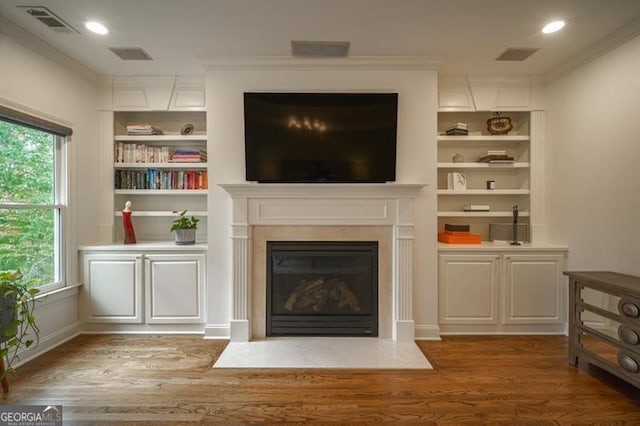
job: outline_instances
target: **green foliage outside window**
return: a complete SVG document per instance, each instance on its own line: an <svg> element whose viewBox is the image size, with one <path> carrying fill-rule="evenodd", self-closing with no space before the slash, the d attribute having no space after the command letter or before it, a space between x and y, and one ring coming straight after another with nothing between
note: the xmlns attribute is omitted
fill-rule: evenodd
<svg viewBox="0 0 640 426"><path fill-rule="evenodd" d="M0 206L0 270L21 270L26 280L35 280L39 285L55 282L56 218L55 175L56 136L45 132L6 122L0 120ZM12 208L13 205L51 206L48 208Z"/></svg>

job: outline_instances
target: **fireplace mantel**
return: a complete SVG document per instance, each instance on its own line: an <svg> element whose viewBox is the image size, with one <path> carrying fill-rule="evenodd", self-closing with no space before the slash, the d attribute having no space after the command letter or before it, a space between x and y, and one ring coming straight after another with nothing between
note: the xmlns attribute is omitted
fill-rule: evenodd
<svg viewBox="0 0 640 426"><path fill-rule="evenodd" d="M375 184L273 184L239 183L219 185L231 195L233 201L232 224L233 258L233 301L230 337L232 341L249 341L251 337L250 316L251 309L250 287L251 267L252 263L250 245L251 227L255 225L380 225L393 227L392 291L393 297L393 339L397 341L414 341L415 329L412 312L413 227L413 200L426 185L393 183Z"/></svg>

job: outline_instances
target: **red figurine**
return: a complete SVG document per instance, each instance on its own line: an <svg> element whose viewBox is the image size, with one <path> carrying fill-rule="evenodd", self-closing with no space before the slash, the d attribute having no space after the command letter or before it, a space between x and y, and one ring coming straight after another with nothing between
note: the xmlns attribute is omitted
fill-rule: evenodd
<svg viewBox="0 0 640 426"><path fill-rule="evenodd" d="M136 239L135 234L131 218L132 211L131 210L131 202L127 201L125 204L125 208L122 212L122 218L125 237L124 244L136 244Z"/></svg>

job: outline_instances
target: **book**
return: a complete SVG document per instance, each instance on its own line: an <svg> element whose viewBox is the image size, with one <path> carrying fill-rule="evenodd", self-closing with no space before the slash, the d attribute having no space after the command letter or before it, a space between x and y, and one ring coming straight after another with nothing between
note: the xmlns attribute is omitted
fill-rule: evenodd
<svg viewBox="0 0 640 426"><path fill-rule="evenodd" d="M470 225L466 224L446 224L444 225L445 231L462 232L469 232L470 230Z"/></svg>
<svg viewBox="0 0 640 426"><path fill-rule="evenodd" d="M514 158L510 156L504 155L482 155L478 160L478 162L487 162L498 161L513 162Z"/></svg>
<svg viewBox="0 0 640 426"><path fill-rule="evenodd" d="M505 156L507 155L506 150L488 150L486 151L480 155L480 157L489 156L495 156L493 155L501 156Z"/></svg>
<svg viewBox="0 0 640 426"><path fill-rule="evenodd" d="M463 210L469 212L486 212L490 211L490 205L464 205Z"/></svg>

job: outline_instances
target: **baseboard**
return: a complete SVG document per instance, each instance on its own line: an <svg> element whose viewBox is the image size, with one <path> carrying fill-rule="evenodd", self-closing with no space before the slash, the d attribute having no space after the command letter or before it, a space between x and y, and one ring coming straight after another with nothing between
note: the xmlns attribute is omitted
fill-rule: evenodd
<svg viewBox="0 0 640 426"><path fill-rule="evenodd" d="M441 335L439 326L435 325L415 325L415 340L441 340L440 334Z"/></svg>
<svg viewBox="0 0 640 426"><path fill-rule="evenodd" d="M227 324L209 324L205 326L204 335L204 339L221 339L230 340L230 326Z"/></svg>
<svg viewBox="0 0 640 426"><path fill-rule="evenodd" d="M76 337L81 334L81 321L76 321L76 322L47 336L41 338L38 345L29 349L21 351L18 356L18 361L12 366L15 368L30 361L55 348Z"/></svg>

